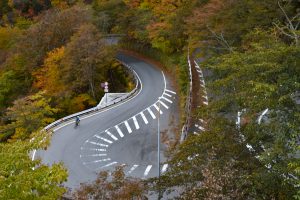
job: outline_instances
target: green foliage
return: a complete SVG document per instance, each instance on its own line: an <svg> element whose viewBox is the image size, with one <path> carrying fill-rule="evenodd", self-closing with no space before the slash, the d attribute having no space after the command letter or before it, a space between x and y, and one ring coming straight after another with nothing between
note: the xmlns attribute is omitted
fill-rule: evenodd
<svg viewBox="0 0 300 200"><path fill-rule="evenodd" d="M47 146L47 144L49 133L41 132L33 134L36 140L28 141L17 141L13 143L0 143L0 199L17 199L15 200L24 199L59 199L66 190L59 185L67 179L67 171L63 168L61 164L55 164L50 167L41 164L39 160L32 161L28 154L34 149Z"/></svg>
<svg viewBox="0 0 300 200"><path fill-rule="evenodd" d="M49 104L49 100L44 97L42 93L38 93L33 95L14 101L14 105L8 109L7 114L7 118L12 122L5 126L1 127L1 141L6 140L10 135L11 139L9 140L14 141L19 139L23 140L29 138L31 133L34 131L39 130L43 127L55 120L51 116L59 110L52 108Z"/></svg>
<svg viewBox="0 0 300 200"><path fill-rule="evenodd" d="M145 186L142 181L137 179L131 178L126 178L122 167L117 167L115 171L112 174L112 180L110 180L108 172L104 171L99 173L97 179L93 183L89 184L82 184L73 194L74 199L117 199L121 200L132 199L147 199L145 192Z"/></svg>

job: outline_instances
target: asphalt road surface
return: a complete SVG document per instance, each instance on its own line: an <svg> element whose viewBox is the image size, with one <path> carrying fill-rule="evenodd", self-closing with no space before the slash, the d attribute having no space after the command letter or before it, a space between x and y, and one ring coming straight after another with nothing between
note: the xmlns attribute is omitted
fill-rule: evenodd
<svg viewBox="0 0 300 200"><path fill-rule="evenodd" d="M129 176L137 177L145 179L150 177L154 177L158 175L157 150L157 140L158 118L160 122L160 128L161 134L165 134L172 136L175 127L178 123L177 95L167 78L160 69L142 60L123 54L119 54L118 58L130 66L137 73L142 85L140 92L128 101L121 103L97 113L92 114L81 118L80 124L76 129L73 121L55 129L50 145L46 151L42 150L37 151L35 158L40 157L45 164L51 164L59 162L63 162L69 173L69 179L64 185L71 188L78 187L79 183L88 182L94 180L98 172L104 170L112 170L118 165L125 165L125 173ZM161 173L164 173L168 168L167 164L164 164L165 158L164 153L166 149L165 143L161 143Z"/></svg>

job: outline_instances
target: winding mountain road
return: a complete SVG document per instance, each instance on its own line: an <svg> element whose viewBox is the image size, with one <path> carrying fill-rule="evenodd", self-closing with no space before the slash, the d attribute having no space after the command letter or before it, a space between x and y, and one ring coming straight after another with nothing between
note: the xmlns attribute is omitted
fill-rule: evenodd
<svg viewBox="0 0 300 200"><path fill-rule="evenodd" d="M141 89L137 95L126 101L92 114L82 117L80 127L74 128L74 122L70 122L55 129L49 146L46 151L42 150L37 151L35 157L41 158L43 163L48 164L63 162L69 173L69 178L65 185L71 188L78 187L79 183L93 181L100 170L112 170L118 165L125 165L125 173L129 176L144 178L154 177L158 175L157 152L157 135L158 119L160 119L160 125L161 135L165 134L171 138L174 133L174 128L179 124L177 95L173 87L160 69L153 65L143 60L122 53L118 55L118 59L132 67L138 76L141 84ZM167 170L167 165L163 163L165 159L164 153L166 149L166 144L162 140L160 153L162 162L160 168L162 173ZM160 117L158 118L159 110L160 108Z"/></svg>

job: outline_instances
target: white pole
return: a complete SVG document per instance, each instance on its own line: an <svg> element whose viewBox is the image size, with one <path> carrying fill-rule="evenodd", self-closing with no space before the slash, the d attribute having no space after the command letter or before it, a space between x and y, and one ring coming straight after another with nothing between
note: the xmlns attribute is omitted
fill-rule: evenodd
<svg viewBox="0 0 300 200"><path fill-rule="evenodd" d="M158 156L157 154L158 162L158 178L160 178L160 101L158 101L159 105L158 114L158 128L157 135L158 147L157 145L158 149Z"/></svg>

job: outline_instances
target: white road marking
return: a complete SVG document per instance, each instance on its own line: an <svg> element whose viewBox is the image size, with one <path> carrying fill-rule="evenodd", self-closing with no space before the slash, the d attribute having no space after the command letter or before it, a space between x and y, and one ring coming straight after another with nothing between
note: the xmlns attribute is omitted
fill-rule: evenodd
<svg viewBox="0 0 300 200"><path fill-rule="evenodd" d="M107 130L104 131L110 136L110 137L116 141L119 139Z"/></svg>
<svg viewBox="0 0 300 200"><path fill-rule="evenodd" d="M80 155L80 157L94 157L103 156L107 156L107 154L91 154L89 155Z"/></svg>
<svg viewBox="0 0 300 200"><path fill-rule="evenodd" d="M203 101L203 104L208 105L208 102L207 101Z"/></svg>
<svg viewBox="0 0 300 200"><path fill-rule="evenodd" d="M153 119L156 119L156 117L149 107L147 109Z"/></svg>
<svg viewBox="0 0 300 200"><path fill-rule="evenodd" d="M194 125L199 129L203 131L206 131L204 130L206 129L201 126L197 124Z"/></svg>
<svg viewBox="0 0 300 200"><path fill-rule="evenodd" d="M134 115L132 118L134 122L136 130L137 129L138 130L140 128L136 118Z"/></svg>
<svg viewBox="0 0 300 200"><path fill-rule="evenodd" d="M165 103L160 100L159 99L159 103L165 107L167 110L169 108Z"/></svg>
<svg viewBox="0 0 300 200"><path fill-rule="evenodd" d="M96 151L102 151L100 152L105 151L106 151L106 149L102 149L90 148L85 148L81 147L81 150L85 150Z"/></svg>
<svg viewBox="0 0 300 200"><path fill-rule="evenodd" d="M159 108L156 104L153 105L157 111L160 111L160 114L163 114L162 110L160 109Z"/></svg>
<svg viewBox="0 0 300 200"><path fill-rule="evenodd" d="M161 173L163 173L167 170L168 166L168 164L164 164L162 168Z"/></svg>
<svg viewBox="0 0 300 200"><path fill-rule="evenodd" d="M120 136L120 137L124 137L124 135L121 130L118 126L117 124L115 127Z"/></svg>
<svg viewBox="0 0 300 200"><path fill-rule="evenodd" d="M131 168L128 172L127 174L131 174L139 165L133 165L133 167L131 167Z"/></svg>
<svg viewBox="0 0 300 200"><path fill-rule="evenodd" d="M206 123L203 119L199 119L200 122L205 123Z"/></svg>
<svg viewBox="0 0 300 200"><path fill-rule="evenodd" d="M164 90L166 90L166 79L163 71L161 71L163 76L164 82Z"/></svg>
<svg viewBox="0 0 300 200"><path fill-rule="evenodd" d="M33 151L32 158L32 162L34 160L35 156L35 155L37 151L35 148Z"/></svg>
<svg viewBox="0 0 300 200"><path fill-rule="evenodd" d="M165 95L169 97L171 97L173 96L167 93L163 93L163 95Z"/></svg>
<svg viewBox="0 0 300 200"><path fill-rule="evenodd" d="M162 96L161 98L166 100L167 102L172 103L174 102Z"/></svg>
<svg viewBox="0 0 300 200"><path fill-rule="evenodd" d="M127 121L126 119L124 123L129 133L132 133L132 130L129 125Z"/></svg>
<svg viewBox="0 0 300 200"><path fill-rule="evenodd" d="M89 141L87 142L95 145L104 147L108 147L108 145L94 142L93 141Z"/></svg>
<svg viewBox="0 0 300 200"><path fill-rule="evenodd" d="M97 160L94 161L88 162L83 162L84 165L89 164L101 162L108 161L112 160L109 158L105 159Z"/></svg>
<svg viewBox="0 0 300 200"><path fill-rule="evenodd" d="M108 143L112 144L113 142L105 138L101 137L98 135L94 135L95 137L104 141Z"/></svg>
<svg viewBox="0 0 300 200"><path fill-rule="evenodd" d="M144 177L146 177L149 173L152 167L152 165L148 165L144 173Z"/></svg>
<svg viewBox="0 0 300 200"><path fill-rule="evenodd" d="M140 114L142 117L146 125L147 123L148 125L148 121L143 112L140 112Z"/></svg>
<svg viewBox="0 0 300 200"><path fill-rule="evenodd" d="M100 168L100 169L103 168L111 166L117 164L119 162L112 162L108 164L101 167Z"/></svg>
<svg viewBox="0 0 300 200"><path fill-rule="evenodd" d="M165 91L175 94L176 94L176 92L166 89L165 90Z"/></svg>

